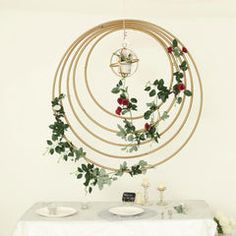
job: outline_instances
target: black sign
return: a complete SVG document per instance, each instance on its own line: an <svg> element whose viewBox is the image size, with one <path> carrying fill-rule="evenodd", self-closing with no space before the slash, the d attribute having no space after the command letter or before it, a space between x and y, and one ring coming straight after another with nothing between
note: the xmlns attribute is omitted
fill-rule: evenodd
<svg viewBox="0 0 236 236"><path fill-rule="evenodd" d="M135 200L136 194L131 192L124 192L122 197L122 201L125 202L134 202Z"/></svg>

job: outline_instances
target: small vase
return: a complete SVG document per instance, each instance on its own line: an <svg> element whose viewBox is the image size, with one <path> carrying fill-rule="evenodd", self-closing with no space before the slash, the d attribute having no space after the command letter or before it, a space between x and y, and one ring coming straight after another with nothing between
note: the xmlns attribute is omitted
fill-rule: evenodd
<svg viewBox="0 0 236 236"><path fill-rule="evenodd" d="M131 63L123 62L120 63L120 69L119 67L120 71L120 74L123 75L127 76L128 75L131 73Z"/></svg>

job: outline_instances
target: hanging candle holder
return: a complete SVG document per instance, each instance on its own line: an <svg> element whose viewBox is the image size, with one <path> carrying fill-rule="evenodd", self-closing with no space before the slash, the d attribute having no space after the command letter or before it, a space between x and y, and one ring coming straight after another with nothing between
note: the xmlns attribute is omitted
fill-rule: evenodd
<svg viewBox="0 0 236 236"><path fill-rule="evenodd" d="M112 55L110 62L110 66L113 72L117 75L124 78L128 77L132 75L136 72L138 68L138 64L139 60L136 54L131 50L125 47L122 47L114 52Z"/></svg>

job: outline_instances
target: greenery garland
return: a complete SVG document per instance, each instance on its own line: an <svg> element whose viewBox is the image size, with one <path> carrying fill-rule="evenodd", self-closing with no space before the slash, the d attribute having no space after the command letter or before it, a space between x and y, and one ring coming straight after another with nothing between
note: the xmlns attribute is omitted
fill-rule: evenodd
<svg viewBox="0 0 236 236"><path fill-rule="evenodd" d="M132 112L137 110L137 104L138 100L134 97L130 98L128 90L128 86L125 85L127 77L123 77L115 87L110 91L114 94L119 94L117 101L119 105L114 112L118 115L124 115L128 113L130 117L130 121L123 119L123 126L119 124L117 125L119 130L116 135L120 137L130 144L121 149L127 152L139 151L138 150L141 142L150 139L158 143L161 137L158 131L158 126L160 121L168 119L169 115L167 111L161 113L160 108L160 102L165 103L173 93L175 97L177 104L181 104L183 98L181 96L182 93L188 96L192 96L192 92L186 89L186 87L182 80L185 72L188 68L185 60L183 60L174 74L175 79L175 83L172 88L168 89L163 79L157 79L153 82L149 81L146 85L144 90L148 93L149 97L154 99L150 102L146 103L147 109L143 115L144 119L147 121L144 125L144 129L138 131L133 122L132 117ZM180 57L185 53L188 53L188 51L184 46L181 52L178 47L178 43L176 39L174 39L171 46L167 48L168 53L173 53L176 59Z"/></svg>
<svg viewBox="0 0 236 236"><path fill-rule="evenodd" d="M132 111L137 111L137 104L138 100L135 98L130 98L127 85L125 87L125 78L122 78L116 86L116 87L112 89L112 93L119 94L117 101L120 106L118 106L115 112L118 115L129 113L131 120L123 119L124 126L118 125L119 131L117 135L131 144L122 149L128 152L137 151L141 142L147 139L151 139L158 143L160 136L158 132L158 122L155 122L154 117L156 111L159 119L164 120L169 117L168 113L165 110L162 114L158 102L160 99L164 104L172 93L174 95L177 103L180 104L182 102L181 91L187 96L191 96L193 92L187 90L182 80L184 73L188 68L185 60L179 65L179 69L174 74L176 83L170 90L164 85L164 79L156 80L152 83L148 82L144 90L148 92L153 101L146 104L148 108L144 115L144 119L148 121L144 126L144 130L138 132L132 121ZM51 137L52 138L47 140L47 151L50 155L59 154L59 160L70 161L80 163L75 173L78 179L84 179L83 186L84 184L86 192L91 193L96 185L101 191L105 185L109 185L125 174L128 174L133 177L133 176L146 173L147 169L153 168L147 162L142 160L132 166L128 167L126 160L121 164L118 170L109 172L103 168L98 167L88 161L86 157L86 153L82 147L78 148L71 142L65 138L65 133L70 126L65 121L65 113L62 101L66 95L61 94L57 97L55 97L51 103L54 114L55 122L49 126L52 132ZM187 49L183 47L181 52L177 46L177 41L173 40L172 45L166 49L176 57L180 57L183 53L187 53Z"/></svg>
<svg viewBox="0 0 236 236"><path fill-rule="evenodd" d="M58 97L57 97L51 102L54 113L55 120L53 124L49 125L49 127L52 131L51 138L47 140L48 147L47 148L47 152L52 155L56 153L60 156L59 160L61 159L65 161L72 161L77 163L80 161L82 162L77 169L75 173L78 179L84 178L84 182L83 185L85 186L86 192L91 193L93 189L96 185L101 191L105 185L111 185L112 181L115 181L125 173L127 173L131 176L142 174L146 174L147 169L151 167L145 161L141 160L138 164L128 167L127 162L123 162L117 171L108 172L103 168L96 167L95 165L88 162L86 158L86 154L82 147L78 148L71 142L67 141L65 137L65 133L69 127L69 125L65 123L65 114L63 106L61 101L66 97L62 94Z"/></svg>

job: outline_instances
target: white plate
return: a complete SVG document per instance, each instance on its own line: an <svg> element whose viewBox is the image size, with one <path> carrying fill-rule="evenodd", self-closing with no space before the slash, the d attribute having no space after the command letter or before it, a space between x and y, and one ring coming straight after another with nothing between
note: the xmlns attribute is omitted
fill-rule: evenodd
<svg viewBox="0 0 236 236"><path fill-rule="evenodd" d="M144 209L139 207L129 206L120 206L122 207L118 207L110 208L109 211L110 213L121 216L132 216L140 214L144 212Z"/></svg>
<svg viewBox="0 0 236 236"><path fill-rule="evenodd" d="M36 210L36 214L40 215L41 216L55 218L60 217L64 217L73 215L78 212L74 209L69 207L57 207L56 210L56 214L49 214L49 211L47 207L43 208L41 208Z"/></svg>

